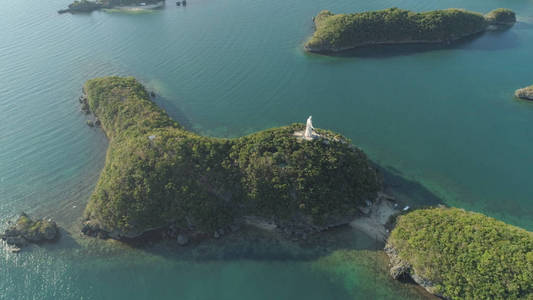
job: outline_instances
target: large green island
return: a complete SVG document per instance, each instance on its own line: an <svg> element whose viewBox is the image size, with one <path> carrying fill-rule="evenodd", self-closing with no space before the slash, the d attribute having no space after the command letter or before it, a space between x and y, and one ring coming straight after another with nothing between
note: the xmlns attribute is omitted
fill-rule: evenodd
<svg viewBox="0 0 533 300"><path fill-rule="evenodd" d="M431 293L447 299L533 299L533 233L480 214L453 208L433 208L429 209L416 210L400 217L388 240L385 250L391 261L391 274L395 279L411 278Z"/></svg>
<svg viewBox="0 0 533 300"><path fill-rule="evenodd" d="M351 221L361 207L374 200L382 184L381 177L362 151L352 145L345 137L330 131L317 129L318 138L306 140L294 134L304 129L303 123L263 131L239 138L231 139L205 137L186 130L153 103L144 87L133 78L107 77L89 80L84 86L85 99L110 141L105 165L85 211L85 224L83 230L86 234L94 235L102 233L113 238L133 238L154 230L171 226L181 232L200 231L216 235L242 218L251 216L265 219L281 228L295 226L317 229Z"/></svg>
<svg viewBox="0 0 533 300"><path fill-rule="evenodd" d="M165 0L97 0L93 1L87 0L75 0L73 3L69 4L67 9L62 9L57 12L61 14L69 12L72 13L85 13L95 11L95 10L106 9L125 6L137 6L141 7L152 8L162 6Z"/></svg>
<svg viewBox="0 0 533 300"><path fill-rule="evenodd" d="M320 12L314 19L315 31L311 38L304 45L305 51L323 53L338 52L368 45L401 44L432 43L450 43L454 41L481 33L491 28L512 25L517 21L514 12L506 9L496 9L485 16L481 14L460 9L452 9L440 10L418 13L397 8L391 8L383 10L349 14L334 14L326 10Z"/></svg>

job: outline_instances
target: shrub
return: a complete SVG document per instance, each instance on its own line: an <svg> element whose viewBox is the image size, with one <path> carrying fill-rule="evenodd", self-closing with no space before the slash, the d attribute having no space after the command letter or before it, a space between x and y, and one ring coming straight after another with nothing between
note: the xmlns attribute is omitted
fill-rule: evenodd
<svg viewBox="0 0 533 300"><path fill-rule="evenodd" d="M455 299L531 299L533 295L533 233L505 223L478 213L468 212L455 208L433 208L413 211L399 218L396 228L392 232L388 241L398 252L399 257L408 262L416 274L437 284L437 291L445 297Z"/></svg>

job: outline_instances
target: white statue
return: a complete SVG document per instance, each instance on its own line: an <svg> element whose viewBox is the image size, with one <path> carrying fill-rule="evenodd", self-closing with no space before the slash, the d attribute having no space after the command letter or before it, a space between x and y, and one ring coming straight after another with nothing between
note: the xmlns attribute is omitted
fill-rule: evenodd
<svg viewBox="0 0 533 300"><path fill-rule="evenodd" d="M307 120L306 127L304 134L304 138L309 139L315 138L314 137L314 128L312 124L312 116L309 116Z"/></svg>

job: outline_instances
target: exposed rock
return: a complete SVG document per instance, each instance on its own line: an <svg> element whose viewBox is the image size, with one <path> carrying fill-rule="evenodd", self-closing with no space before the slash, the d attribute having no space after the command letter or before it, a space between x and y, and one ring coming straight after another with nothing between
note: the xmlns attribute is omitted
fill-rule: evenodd
<svg viewBox="0 0 533 300"><path fill-rule="evenodd" d="M182 246L186 246L184 245L188 244L189 240L187 236L183 234L179 234L177 237L177 243Z"/></svg>
<svg viewBox="0 0 533 300"><path fill-rule="evenodd" d="M516 22L516 16L514 12L508 9L500 8L492 11L485 15L485 19L489 25L495 26L498 27L502 27L500 26L506 27L514 25Z"/></svg>
<svg viewBox="0 0 533 300"><path fill-rule="evenodd" d="M90 109L88 103L85 101L84 103L83 101L80 109L83 113L88 114L90 113Z"/></svg>
<svg viewBox="0 0 533 300"><path fill-rule="evenodd" d="M533 86L529 86L529 87L522 88L515 91L515 95L518 99L519 98L527 100L533 100Z"/></svg>
<svg viewBox="0 0 533 300"><path fill-rule="evenodd" d="M408 262L400 258L397 251L391 244L387 243L384 249L385 253L388 255L390 262L390 268L389 273L393 279L402 281L407 280L410 278L425 289L430 293L442 298L444 298L440 294L436 292L435 284L431 281L418 275L412 267Z"/></svg>
<svg viewBox="0 0 533 300"><path fill-rule="evenodd" d="M95 223L90 221L86 221L83 225L81 231L84 235L95 237L97 237L100 230L98 224Z"/></svg>
<svg viewBox="0 0 533 300"><path fill-rule="evenodd" d="M386 244L384 249L385 253L389 256L390 262L390 274L392 278L396 280L400 280L408 278L411 267L407 262L400 259L398 255L397 250L390 245L391 244Z"/></svg>
<svg viewBox="0 0 533 300"><path fill-rule="evenodd" d="M47 241L52 241L57 238L59 231L55 222L49 219L47 220L41 219L34 221L29 218L25 213L22 213L15 224L6 230L5 233L0 237L9 245L14 246L17 248L21 248L31 243L39 243Z"/></svg>
<svg viewBox="0 0 533 300"><path fill-rule="evenodd" d="M87 120L86 122L89 127L94 127L95 125L93 121L91 120Z"/></svg>
<svg viewBox="0 0 533 300"><path fill-rule="evenodd" d="M239 230L240 228L240 226L236 224L231 224L230 227L231 232L235 232Z"/></svg>

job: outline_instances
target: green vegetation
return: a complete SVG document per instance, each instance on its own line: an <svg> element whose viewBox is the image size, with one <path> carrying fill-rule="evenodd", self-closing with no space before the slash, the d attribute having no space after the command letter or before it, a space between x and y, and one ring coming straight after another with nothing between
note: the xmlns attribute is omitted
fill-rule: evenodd
<svg viewBox="0 0 533 300"><path fill-rule="evenodd" d="M100 9L105 8L111 8L119 6L136 5L140 3L144 3L151 4L159 2L164 0L99 0L95 1L83 0L76 0L68 6L68 9L60 10L59 13L72 12L89 12Z"/></svg>
<svg viewBox="0 0 533 300"><path fill-rule="evenodd" d="M58 228L55 222L48 220L41 219L34 221L24 213L22 213L14 225L7 229L4 234L0 235L1 239L6 241L7 244L16 246L17 247L23 247L30 243L36 243L54 240L58 234Z"/></svg>
<svg viewBox="0 0 533 300"><path fill-rule="evenodd" d="M511 25L515 23L516 21L516 16L514 12L508 9L500 8L492 11L485 15L485 18L489 24L494 25Z"/></svg>
<svg viewBox="0 0 533 300"><path fill-rule="evenodd" d="M304 129L303 125L298 124L264 131L236 139L225 139L204 137L185 130L152 102L143 86L133 78L106 77L90 80L84 86L90 108L101 121L101 125L110 140L105 166L85 212L86 217L105 231L117 232L121 235L133 236L149 229L163 227L175 222L180 226L194 226L203 230L211 230L230 224L236 218L247 214L268 217L277 220L291 220L297 216L316 224L321 224L342 216L353 215L358 205L362 205L366 199L373 200L377 191L381 188L381 179L362 151L352 146L348 140L330 131L317 130L324 138L307 141L294 137L294 131Z"/></svg>
<svg viewBox="0 0 533 300"><path fill-rule="evenodd" d="M102 4L99 2L90 1L86 0L83 0L79 1L77 0L68 6L69 11L74 12L88 12L96 10L102 8Z"/></svg>
<svg viewBox="0 0 533 300"><path fill-rule="evenodd" d="M434 283L436 293L448 298L457 299L533 299L533 233L480 214L453 208L436 208L432 209L417 210L400 217L396 227L391 233L388 243L396 249L399 257L411 266L411 272Z"/></svg>
<svg viewBox="0 0 533 300"><path fill-rule="evenodd" d="M314 52L335 52L366 45L381 44L410 43L447 43L485 31L488 23L484 16L478 13L457 9L440 10L418 13L396 8L351 14L334 14L328 11L322 11L314 19L316 30L312 36L305 45L306 50ZM493 14L498 19L507 19L508 10L498 10L489 14L492 18Z"/></svg>

